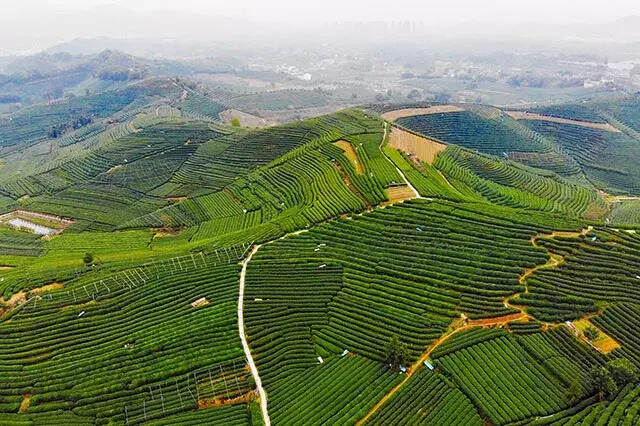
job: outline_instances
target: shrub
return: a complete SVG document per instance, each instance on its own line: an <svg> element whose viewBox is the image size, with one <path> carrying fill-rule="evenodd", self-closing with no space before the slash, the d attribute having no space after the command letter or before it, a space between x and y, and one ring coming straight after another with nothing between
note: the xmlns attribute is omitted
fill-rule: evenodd
<svg viewBox="0 0 640 426"><path fill-rule="evenodd" d="M598 329L592 326L588 326L584 331L584 334L586 338L592 341L596 340L599 336L599 332Z"/></svg>
<svg viewBox="0 0 640 426"><path fill-rule="evenodd" d="M605 366L610 373L613 379L620 388L624 387L627 384L636 382L640 379L638 369L632 362L625 358L620 358L608 362Z"/></svg>

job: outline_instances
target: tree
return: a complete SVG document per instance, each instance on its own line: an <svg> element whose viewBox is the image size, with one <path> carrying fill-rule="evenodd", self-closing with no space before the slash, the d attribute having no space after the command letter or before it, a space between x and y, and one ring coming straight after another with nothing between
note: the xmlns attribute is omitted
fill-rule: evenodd
<svg viewBox="0 0 640 426"><path fill-rule="evenodd" d="M592 326L588 326L584 331L584 334L586 338L592 341L596 340L599 336L599 332L598 329Z"/></svg>
<svg viewBox="0 0 640 426"><path fill-rule="evenodd" d="M435 100L438 102L446 103L451 101L451 95L443 92L444 93L437 93L435 97Z"/></svg>
<svg viewBox="0 0 640 426"><path fill-rule="evenodd" d="M583 395L583 386L579 377L575 377L571 383L565 395L567 402L572 405L579 401Z"/></svg>
<svg viewBox="0 0 640 426"><path fill-rule="evenodd" d="M620 358L608 362L605 366L611 375L616 384L621 388L630 383L637 382L640 378L640 374L637 367L632 362L625 358Z"/></svg>
<svg viewBox="0 0 640 426"><path fill-rule="evenodd" d="M84 255L83 260L85 264L85 265L90 266L93 262L94 258L92 253L86 252Z"/></svg>
<svg viewBox="0 0 640 426"><path fill-rule="evenodd" d="M416 101L416 100L420 100L422 97L421 93L416 89L412 89L408 94L407 97L408 99Z"/></svg>
<svg viewBox="0 0 640 426"><path fill-rule="evenodd" d="M610 372L606 367L598 366L591 369L588 376L588 389L592 392L598 395L599 400L605 399L610 399L618 393L618 387Z"/></svg>
<svg viewBox="0 0 640 426"><path fill-rule="evenodd" d="M399 337L395 334L389 341L385 349L385 351L387 358L387 362L392 365L393 369L398 369L407 362L409 357L408 348L407 344L400 341Z"/></svg>
<svg viewBox="0 0 640 426"><path fill-rule="evenodd" d="M231 121L231 125L235 127L240 127L240 121L238 117L233 117Z"/></svg>
<svg viewBox="0 0 640 426"><path fill-rule="evenodd" d="M377 102L385 102L389 100L389 98L382 93L377 93L375 96L376 103Z"/></svg>

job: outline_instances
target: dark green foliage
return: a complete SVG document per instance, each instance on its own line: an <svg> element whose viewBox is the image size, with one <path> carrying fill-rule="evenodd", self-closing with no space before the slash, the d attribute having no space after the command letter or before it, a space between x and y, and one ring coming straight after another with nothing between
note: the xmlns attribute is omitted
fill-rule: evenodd
<svg viewBox="0 0 640 426"><path fill-rule="evenodd" d="M640 342L633 324L637 324L640 319L640 309L636 303L619 303L605 309L603 315L593 318L593 323L621 344L621 348L614 350L614 354L627 358L636 363L636 365L640 363Z"/></svg>
<svg viewBox="0 0 640 426"><path fill-rule="evenodd" d="M582 217L592 205L601 206L603 210L605 205L601 196L593 189L570 182L554 175L513 163L502 161L497 158L478 154L455 147L450 147L437 156L434 166L444 173L454 187L464 194L466 188L471 188L491 203L516 207L565 213Z"/></svg>
<svg viewBox="0 0 640 426"><path fill-rule="evenodd" d="M431 357L434 359L453 353L457 351L481 342L504 336L507 334L506 330L495 328L483 328L479 326L458 333L453 336L440 345L432 352Z"/></svg>
<svg viewBox="0 0 640 426"><path fill-rule="evenodd" d="M89 266L93 263L94 259L93 254L89 252L86 252L83 257L83 261L85 264L85 265Z"/></svg>
<svg viewBox="0 0 640 426"><path fill-rule="evenodd" d="M588 425L599 419L637 423L640 344L633 324L640 322L640 296L637 292L640 243L635 233L597 227L580 237L531 238L557 230L580 231L584 214L603 206L603 200L565 157L569 145L541 135L492 108L469 106L467 113L417 119L432 131L496 157L451 146L429 166L386 148L392 164L381 152L382 122L356 109L254 132L213 124L224 105L180 84L180 99L151 120L122 121L107 139L101 118L72 132L74 115L54 122L65 132L58 140L66 155L0 182L4 210L19 205L78 219L70 229L48 241L10 231L0 231L0 248L13 269L1 271L3 295L60 280L65 287L35 296L26 292L28 303L4 312L0 328L0 417L7 422L53 424L60 423L261 424L262 416L256 401L198 410L198 398L242 399L254 389L237 333L238 260L251 242L265 242L247 265L244 310L246 335L268 397L269 412L274 424L354 424L405 377L393 370L417 360L435 340L467 318L488 318L517 313L520 305L539 320L558 322L605 310L589 320L623 346L604 356L557 324L523 321L494 328L473 328L454 334L430 354L436 371L423 366L370 418L373 424L544 424L574 416ZM387 187L403 184L394 162L425 198L381 208ZM564 263L535 271L523 285L519 279L526 270L548 262L547 250ZM33 394L28 414L16 415L24 395ZM116 113L124 116L139 110L141 97ZM351 145L357 163L333 142L339 140ZM114 260L91 268L82 268L83 253L86 266L108 255ZM625 144L591 135L594 144ZM164 228L114 232L116 228ZM191 304L204 296L207 303L197 308ZM610 398L598 405L591 394ZM38 259L14 256L47 253ZM277 238L308 227L309 232ZM165 260L175 253L187 253L179 259ZM77 153L71 145L86 144Z"/></svg>
<svg viewBox="0 0 640 426"><path fill-rule="evenodd" d="M575 160L584 174L598 187L611 193L634 194L640 192L640 173L637 168L635 159L640 155L640 142L623 133L616 133L609 131L570 124L566 124L535 120L533 121L522 121L530 128L555 142L570 156Z"/></svg>
<svg viewBox="0 0 640 426"><path fill-rule="evenodd" d="M618 390L618 386L614 380L609 369L602 367L594 367L589 373L585 387L588 391L598 395L599 400L606 399L611 399L617 395Z"/></svg>
<svg viewBox="0 0 640 426"><path fill-rule="evenodd" d="M518 277L527 266L546 262L545 253L531 246L530 237L540 226L526 223L534 217L529 214L502 208L486 211L476 206L418 200L374 211L352 219L331 222L307 232L262 246L248 264L245 297L245 316L247 334L264 385L270 395L316 366L318 355L327 357L347 350L382 362L386 361L385 345L395 336L407 345L410 362L416 359L432 341L443 333L451 320L463 312L474 317L496 316L514 312L504 307L504 297L520 290ZM487 330L492 338L506 335L504 330Z"/></svg>
<svg viewBox="0 0 640 426"><path fill-rule="evenodd" d="M636 385L629 385L620 390L615 398L610 401L605 401L597 402L596 398L588 398L579 403L574 407L559 413L540 423L533 422L532 424L551 424L555 425L565 424L569 425L584 424L590 425L594 424L603 425L636 425L640 419L638 415L640 411L640 386Z"/></svg>
<svg viewBox="0 0 640 426"><path fill-rule="evenodd" d="M584 330L584 334L588 339L592 341L596 340L599 336L599 332L596 327L590 326Z"/></svg>
<svg viewBox="0 0 640 426"><path fill-rule="evenodd" d="M616 384L621 388L630 383L638 382L640 373L637 366L627 359L625 358L620 358L608 362L605 366L609 371Z"/></svg>
<svg viewBox="0 0 640 426"><path fill-rule="evenodd" d="M406 343L402 342L397 335L393 335L385 347L386 360L392 367L394 369L398 369L402 366L404 366L409 359L409 355L408 348Z"/></svg>
<svg viewBox="0 0 640 426"><path fill-rule="evenodd" d="M590 122L605 123L606 121L599 115L594 106L590 106L589 104L563 104L559 105L554 105L531 108L527 109L528 112L549 116L574 120Z"/></svg>
<svg viewBox="0 0 640 426"><path fill-rule="evenodd" d="M565 396L568 403L573 405L579 401L583 397L584 393L583 386L579 377L575 377L572 381L567 391Z"/></svg>

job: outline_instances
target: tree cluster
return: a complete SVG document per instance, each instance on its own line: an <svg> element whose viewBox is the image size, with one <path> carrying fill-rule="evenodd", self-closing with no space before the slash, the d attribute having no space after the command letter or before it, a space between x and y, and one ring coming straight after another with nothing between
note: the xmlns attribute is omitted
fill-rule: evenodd
<svg viewBox="0 0 640 426"><path fill-rule="evenodd" d="M125 81L138 80L144 78L148 73L146 69L138 68L131 68L119 67L115 66L113 67L107 67L102 69L98 74L98 78L102 80L115 81Z"/></svg>
<svg viewBox="0 0 640 426"><path fill-rule="evenodd" d="M385 349L386 357L387 362L391 365L393 369L398 369L406 363L409 359L409 353L407 344L401 341L397 335L394 335L389 341Z"/></svg>
<svg viewBox="0 0 640 426"><path fill-rule="evenodd" d="M90 116L86 115L80 115L67 122L54 125L48 132L48 138L57 138L63 135L66 131L71 130L76 130L91 123L94 119Z"/></svg>
<svg viewBox="0 0 640 426"><path fill-rule="evenodd" d="M570 403L574 403L581 399L584 395L597 395L599 400L605 399L610 400L614 398L623 387L630 383L637 383L640 379L640 373L638 369L632 362L625 358L620 358L608 362L602 366L593 367L589 372L584 383L578 377L572 382L567 392L567 398Z"/></svg>

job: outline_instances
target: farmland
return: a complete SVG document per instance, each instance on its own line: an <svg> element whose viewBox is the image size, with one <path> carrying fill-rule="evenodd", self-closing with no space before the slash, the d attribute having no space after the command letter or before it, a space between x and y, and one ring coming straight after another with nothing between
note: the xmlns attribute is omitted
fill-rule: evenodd
<svg viewBox="0 0 640 426"><path fill-rule="evenodd" d="M0 423L31 424L538 424L590 422L636 424L640 405L638 378L624 379L618 365L640 366L640 338L634 326L640 319L640 242L637 199L640 182L633 166L639 158L631 99L531 111L556 120L516 118L497 108L477 105L404 105L366 109L352 108L302 121L256 129L225 125L218 114L261 97L248 93L228 105L170 79L152 95L104 110L101 125L65 133L63 139L24 135L8 141L8 161L15 158L23 173L0 172L1 213L29 215L35 223L65 231L41 237L25 229L0 225ZM610 373L616 390L594 388L594 373ZM310 95L321 105L322 94L292 91L285 101ZM599 126L580 126L571 121L589 121Z"/></svg>

